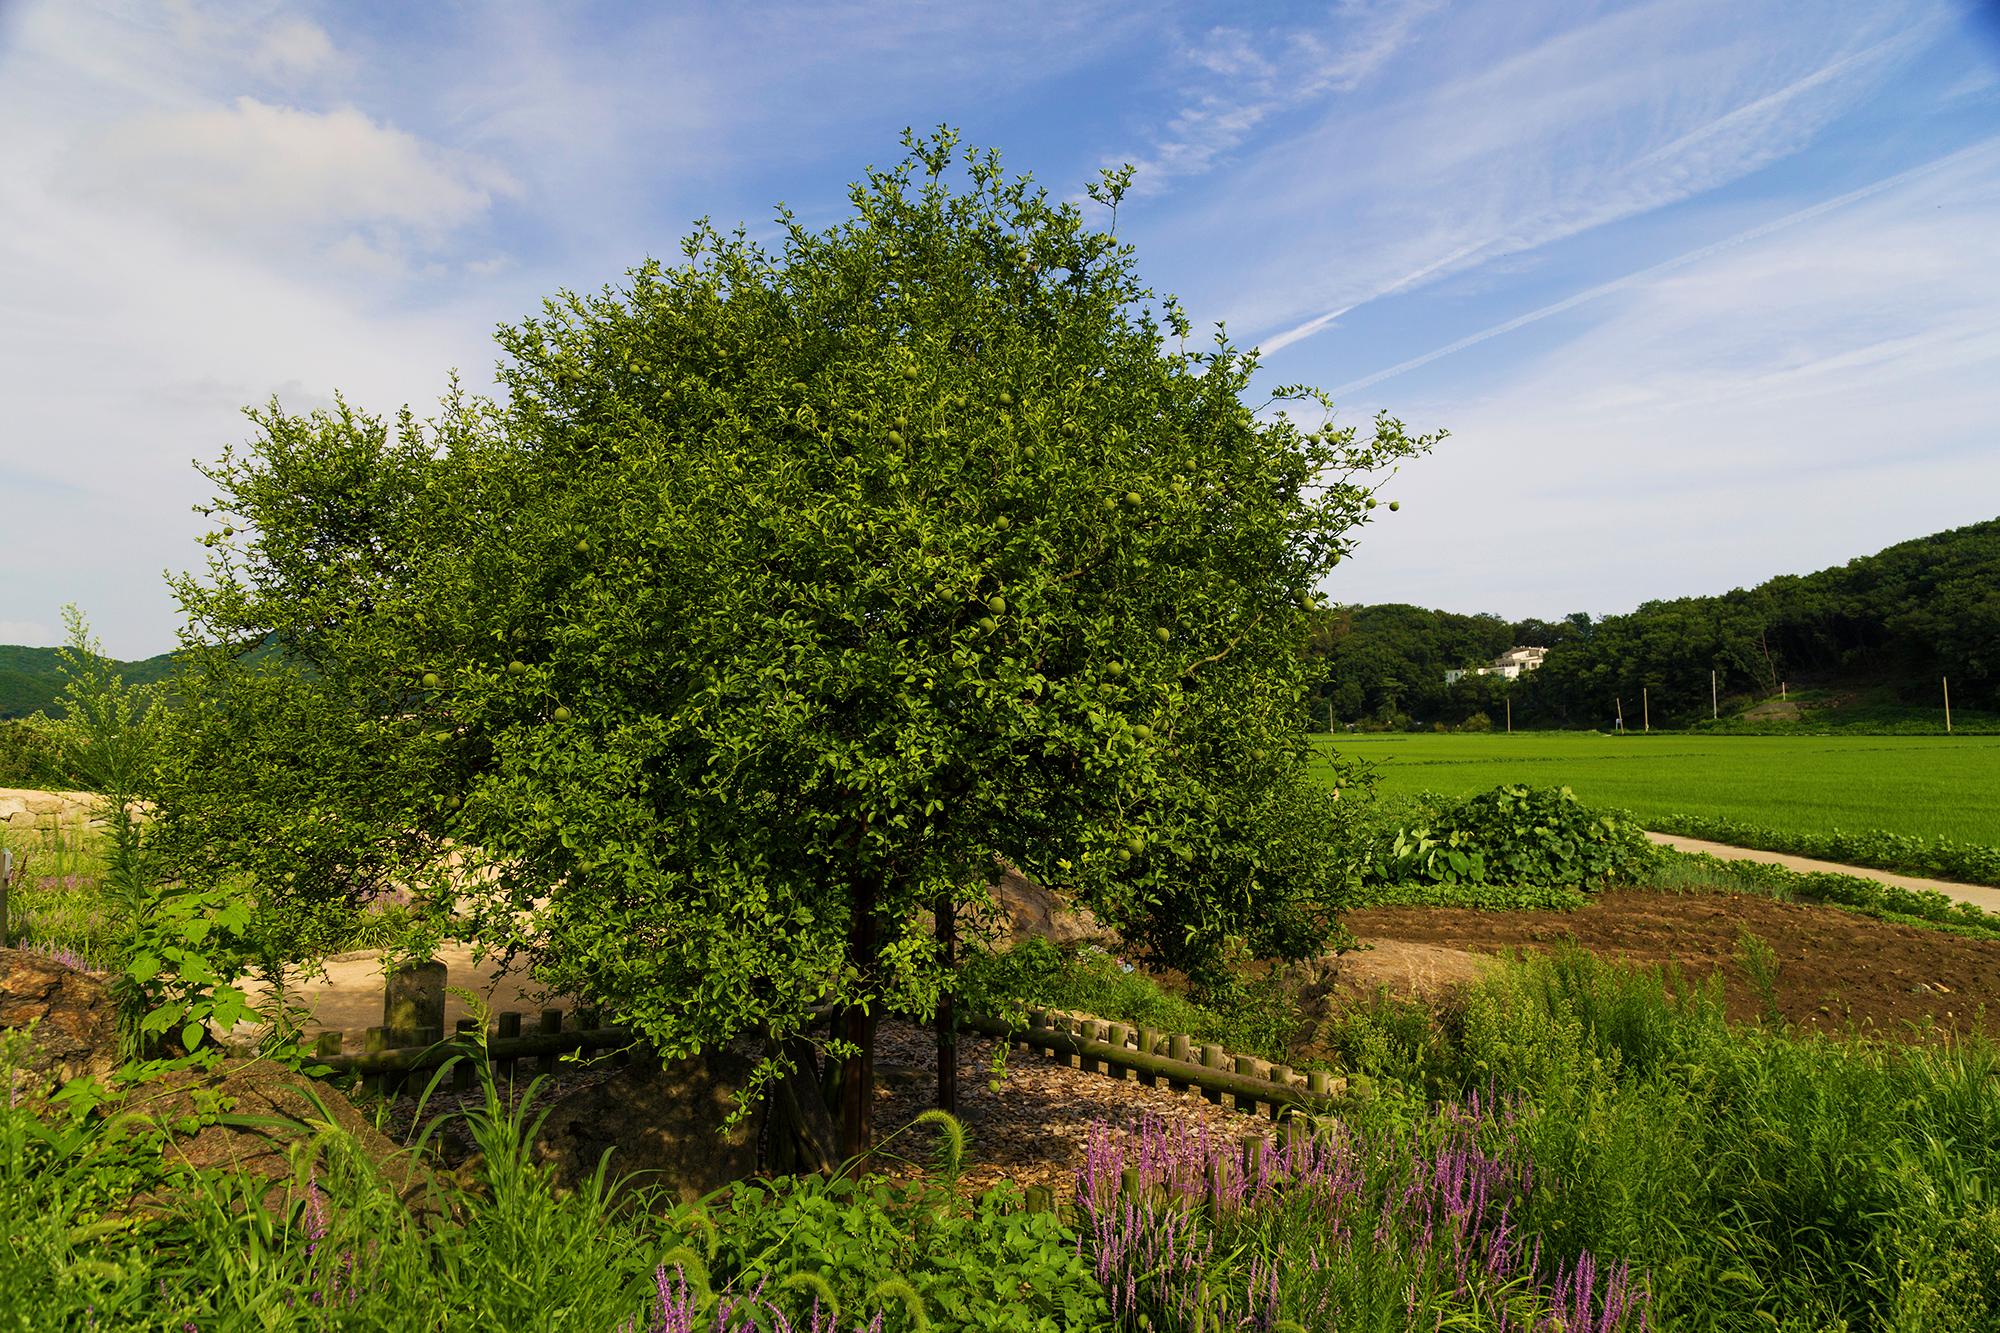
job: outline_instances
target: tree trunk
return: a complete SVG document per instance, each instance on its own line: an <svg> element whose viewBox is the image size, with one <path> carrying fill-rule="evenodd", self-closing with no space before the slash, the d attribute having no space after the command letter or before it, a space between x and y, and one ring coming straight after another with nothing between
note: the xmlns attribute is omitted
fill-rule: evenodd
<svg viewBox="0 0 2000 1333"><path fill-rule="evenodd" d="M957 1058L953 992L948 984L940 996L935 1020L937 1047L937 1085L936 1104L939 1109L953 1115L957 1114ZM935 931L940 944L942 965L948 972L955 967L956 923L955 903L948 892L940 895L935 910Z"/></svg>
<svg viewBox="0 0 2000 1333"><path fill-rule="evenodd" d="M840 1153L847 1161L866 1153L872 1145L874 1075L873 1062L876 1016L871 1007L850 1006L842 1017L842 1036L860 1049L843 1062L839 1088L841 1115ZM862 972L864 987L872 979L878 960L879 943L875 885L864 882L854 886L848 950L849 958Z"/></svg>
<svg viewBox="0 0 2000 1333"><path fill-rule="evenodd" d="M785 1051L795 1068L779 1084L779 1104L783 1109L781 1130L791 1137L794 1148L794 1160L801 1170L826 1174L839 1166L838 1133L822 1093L817 1064L817 1053L811 1041L801 1035L787 1041Z"/></svg>

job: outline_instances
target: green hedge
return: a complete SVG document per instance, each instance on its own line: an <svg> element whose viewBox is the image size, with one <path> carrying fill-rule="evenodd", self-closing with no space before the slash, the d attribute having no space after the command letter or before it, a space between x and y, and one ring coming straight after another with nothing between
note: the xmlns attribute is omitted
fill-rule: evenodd
<svg viewBox="0 0 2000 1333"><path fill-rule="evenodd" d="M1930 839L1878 831L1851 832L1835 828L1813 831L1778 830L1725 818L1686 814L1649 817L1647 822L1655 831L1693 837L1735 846L1802 855L1857 866L2000 887L2000 848L1936 838Z"/></svg>

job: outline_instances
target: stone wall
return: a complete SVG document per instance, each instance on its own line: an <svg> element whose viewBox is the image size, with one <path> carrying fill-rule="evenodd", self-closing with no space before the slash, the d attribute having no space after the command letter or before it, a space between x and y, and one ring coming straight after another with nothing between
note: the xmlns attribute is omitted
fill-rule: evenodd
<svg viewBox="0 0 2000 1333"><path fill-rule="evenodd" d="M81 826L92 822L92 813L101 798L92 793L69 791L55 792L26 789L0 788L0 824L20 833L52 827Z"/></svg>

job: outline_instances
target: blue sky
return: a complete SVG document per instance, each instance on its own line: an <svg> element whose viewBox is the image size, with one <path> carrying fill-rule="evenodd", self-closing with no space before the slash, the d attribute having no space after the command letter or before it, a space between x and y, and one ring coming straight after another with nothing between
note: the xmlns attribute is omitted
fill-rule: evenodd
<svg viewBox="0 0 2000 1333"><path fill-rule="evenodd" d="M139 657L171 647L177 617L160 572L199 565L196 460L247 436L237 409L276 394L293 409L346 397L373 410L433 403L454 366L476 387L491 381L491 330L559 288L610 283L648 254L669 256L695 216L765 228L780 199L810 222L834 222L860 169L893 159L901 127L951 123L1063 195L1120 161L1141 169L1118 224L1151 284L1265 353L1268 378L1335 388L1343 421L1365 423L1379 407L1452 438L1386 485L1403 507L1373 526L1327 590L1334 598L1554 616L1754 583L2000 513L2000 15L1968 0L1585 4L1369 0L1313 5L878 4L704 5L0 3L0 642L53 642L64 601L81 604L114 654Z"/></svg>

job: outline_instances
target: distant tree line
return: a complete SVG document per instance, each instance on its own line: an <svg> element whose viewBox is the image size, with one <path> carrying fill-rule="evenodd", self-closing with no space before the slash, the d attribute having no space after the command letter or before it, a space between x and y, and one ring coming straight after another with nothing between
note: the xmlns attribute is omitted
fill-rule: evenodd
<svg viewBox="0 0 2000 1333"><path fill-rule="evenodd" d="M65 682L57 649L0 644L0 719L24 718L39 712L55 710ZM139 661L112 663L114 668L128 685L145 685L166 679L172 672L172 655L168 653Z"/></svg>
<svg viewBox="0 0 2000 1333"><path fill-rule="evenodd" d="M1777 577L1749 590L1644 603L1633 612L1596 619L1579 612L1554 622L1459 614L1399 604L1336 606L1319 613L1309 650L1315 658L1312 721L1395 726L1497 722L1510 701L1514 726L1607 726L1619 697L1632 721L1643 689L1656 723L1685 724L1709 715L1711 670L1724 700L1772 696L1785 684L1886 687L1911 704L1936 701L1940 676L1950 677L1954 705L1971 710L2000 708L2000 518L1910 541L1814 574ZM1511 683L1500 677L1469 675L1447 686L1445 671L1478 666L1517 644L1549 648L1544 666Z"/></svg>

